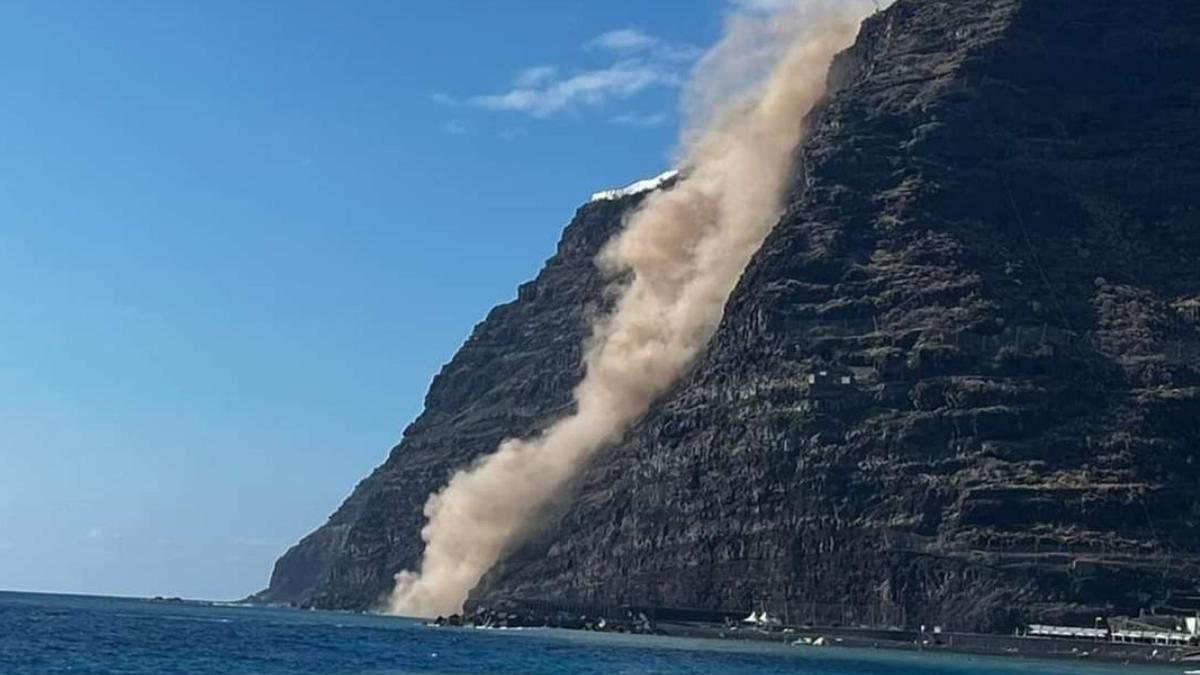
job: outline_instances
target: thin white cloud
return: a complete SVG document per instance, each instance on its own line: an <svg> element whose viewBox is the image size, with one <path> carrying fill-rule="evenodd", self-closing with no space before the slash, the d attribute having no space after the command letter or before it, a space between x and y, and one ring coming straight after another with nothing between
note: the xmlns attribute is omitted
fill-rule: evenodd
<svg viewBox="0 0 1200 675"><path fill-rule="evenodd" d="M742 11L761 13L771 13L781 11L796 4L798 0L730 0L730 4L736 9Z"/></svg>
<svg viewBox="0 0 1200 675"><path fill-rule="evenodd" d="M646 127L651 127L660 126L667 121L666 113L658 112L656 113L641 114L635 113L626 113L615 116L609 119L613 123L627 126Z"/></svg>
<svg viewBox="0 0 1200 675"><path fill-rule="evenodd" d="M661 43L659 39L635 28L624 28L605 32L585 43L585 48L598 48L621 52L644 50L655 46Z"/></svg>
<svg viewBox="0 0 1200 675"><path fill-rule="evenodd" d="M99 527L92 527L86 532L85 537L90 540L99 540L103 538L105 533L103 529Z"/></svg>
<svg viewBox="0 0 1200 675"><path fill-rule="evenodd" d="M435 92L430 95L430 99L436 104L452 107L459 105L459 101L455 98L442 92Z"/></svg>
<svg viewBox="0 0 1200 675"><path fill-rule="evenodd" d="M460 120L456 119L452 119L443 124L443 130L447 133L453 135L463 135L469 132L467 125Z"/></svg>
<svg viewBox="0 0 1200 675"><path fill-rule="evenodd" d="M795 8L801 8L807 5L836 5L839 0L727 0L733 10L753 14L772 14ZM860 4L867 3L873 3L876 10L887 8L894 0L852 0Z"/></svg>
<svg viewBox="0 0 1200 675"><path fill-rule="evenodd" d="M626 100L653 88L675 87L680 85L690 64L700 57L703 51L693 45L673 43L636 28L626 27L605 32L584 43L583 50L607 54L615 60L610 65L564 72L562 68L545 64L528 67L517 72L510 88L502 92L478 95L465 100L469 103L489 110L518 112L545 119L561 112L602 105L614 101ZM632 115L620 123L635 123Z"/></svg>
<svg viewBox="0 0 1200 675"><path fill-rule="evenodd" d="M514 84L518 87L535 87L554 79L558 71L557 67L550 65L539 65L526 68L518 72L514 79Z"/></svg>
<svg viewBox="0 0 1200 675"><path fill-rule="evenodd" d="M518 87L500 94L478 96L470 100L475 104L491 110L524 112L537 117L548 117L559 112L581 106L595 106L609 101L626 99L653 87L678 86L682 80L681 74L656 63L639 60L625 60L602 69L582 71L572 76L547 82L538 87Z"/></svg>
<svg viewBox="0 0 1200 675"><path fill-rule="evenodd" d="M693 45L685 44L669 44L663 43L654 52L656 59L683 64L688 64L700 58L703 54L704 50Z"/></svg>
<svg viewBox="0 0 1200 675"><path fill-rule="evenodd" d="M682 43L673 43L635 28L622 28L603 33L584 44L584 48L590 50L603 50L626 56L638 54L654 61L684 63L696 60L704 51L693 45Z"/></svg>

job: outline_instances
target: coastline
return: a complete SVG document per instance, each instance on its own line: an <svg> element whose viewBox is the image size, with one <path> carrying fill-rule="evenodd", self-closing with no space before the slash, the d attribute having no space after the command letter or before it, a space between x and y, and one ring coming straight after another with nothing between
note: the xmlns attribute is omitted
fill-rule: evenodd
<svg viewBox="0 0 1200 675"><path fill-rule="evenodd" d="M47 672L186 672L201 675L252 672L262 675L321 675L332 672L359 675L387 672L424 673L465 673L486 672L599 675L618 673L658 673L662 675L723 675L727 673L854 675L859 672L934 675L951 672L966 675L1127 675L1187 671L1183 664L1086 662L1038 658L1013 659L898 649L876 649L844 642L834 649L791 646L779 635L743 630L740 639L712 639L711 626L662 625L655 634L535 628L437 630L415 619L359 613L274 607L248 607L198 603L164 604L146 599L14 594L0 594L0 670L7 675L41 675ZM129 636L119 649L111 648L113 631Z"/></svg>
<svg viewBox="0 0 1200 675"><path fill-rule="evenodd" d="M901 630L834 627L788 627L770 631L751 629L728 630L719 626L667 622L659 625L662 635L708 639L782 642L802 648L839 647L894 650L899 651L988 656L1021 659L1095 661L1108 663L1171 666L1192 664L1200 670L1200 648L1173 647L1112 642L967 633L925 633ZM1191 654L1195 659L1184 660ZM820 639L823 644L813 644Z"/></svg>
<svg viewBox="0 0 1200 675"><path fill-rule="evenodd" d="M1105 639L1086 639L842 626L757 626L727 621L650 618L646 611L624 610L624 618L593 616L569 612L499 611L481 608L464 616L441 617L427 624L434 627L491 629L546 628L572 631L653 635L665 637L726 641L759 642L787 645L800 649L846 648L877 649L916 653L969 655L1018 659L1090 662L1125 665L1181 667L1200 671L1200 646L1162 645L1112 641Z"/></svg>

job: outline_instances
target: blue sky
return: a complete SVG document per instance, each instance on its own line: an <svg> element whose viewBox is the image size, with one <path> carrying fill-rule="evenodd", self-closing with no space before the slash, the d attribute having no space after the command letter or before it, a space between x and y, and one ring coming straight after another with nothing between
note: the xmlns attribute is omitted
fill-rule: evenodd
<svg viewBox="0 0 1200 675"><path fill-rule="evenodd" d="M275 556L326 518L356 482L381 460L419 409L428 381L491 306L509 298L553 250L561 228L588 194L667 169L676 132L679 88L696 56L718 37L728 0L354 2L176 2L10 0L0 4L0 337L0 589L235 598L263 587ZM776 5L778 0L742 0L743 5Z"/></svg>

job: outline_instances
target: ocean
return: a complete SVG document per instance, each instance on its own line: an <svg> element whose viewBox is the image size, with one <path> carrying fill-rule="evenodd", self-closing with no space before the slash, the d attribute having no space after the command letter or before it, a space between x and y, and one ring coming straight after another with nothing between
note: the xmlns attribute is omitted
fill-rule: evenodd
<svg viewBox="0 0 1200 675"><path fill-rule="evenodd" d="M433 629L415 621L390 617L266 608L163 603L133 599L0 592L0 675L88 674L93 675L282 675L286 674L369 675L486 673L599 675L752 673L756 675L836 675L859 674L948 675L1158 673L1182 672L1183 668L1137 667L1066 662L1047 662L849 649L544 630Z"/></svg>

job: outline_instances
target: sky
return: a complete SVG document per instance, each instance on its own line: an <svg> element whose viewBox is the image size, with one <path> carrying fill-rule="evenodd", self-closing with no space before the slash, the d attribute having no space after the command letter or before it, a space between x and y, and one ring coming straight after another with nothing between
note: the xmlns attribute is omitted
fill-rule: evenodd
<svg viewBox="0 0 1200 675"><path fill-rule="evenodd" d="M5 0L0 12L0 589L233 599L263 588L278 554L326 519L359 480L383 460L420 408L428 383L491 306L512 299L518 284L536 274L575 209L594 191L623 185L668 169L678 129L680 88L701 51L716 40L727 12L768 9L780 0L610 0L599 2L453 0L324 2Z"/></svg>

